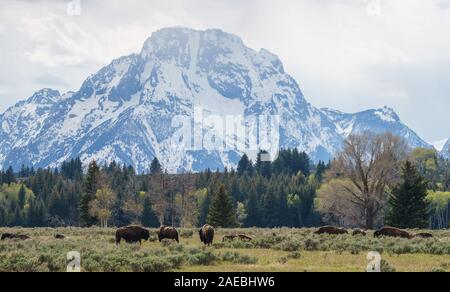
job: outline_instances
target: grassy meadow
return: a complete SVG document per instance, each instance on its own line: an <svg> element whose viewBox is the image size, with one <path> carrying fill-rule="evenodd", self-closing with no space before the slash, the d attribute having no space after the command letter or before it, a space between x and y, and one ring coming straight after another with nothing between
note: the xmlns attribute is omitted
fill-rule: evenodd
<svg viewBox="0 0 450 292"><path fill-rule="evenodd" d="M0 228L0 233L15 233L28 235L32 238L26 241L0 241L0 272L65 272L67 264L67 252L76 251L81 254L81 269L85 272L163 272L167 271L196 272L364 272L368 264L367 255L368 251L379 251L382 256L382 267L383 271L414 272L450 272L450 231L434 231L434 239L423 239L373 238L372 233L367 236L336 235L314 235L315 229L217 229L214 247L204 247L200 242L196 229L180 229L180 244L169 241L158 242L156 234L156 230L152 230L151 239L140 246L122 243L121 247L116 247L114 237L115 229L83 228L61 228L57 229L45 228L26 229L18 228ZM231 234L246 234L254 239L250 242L236 241L222 243L222 237ZM54 234L64 234L67 238L63 240L54 239ZM420 231L410 231L415 234Z"/></svg>

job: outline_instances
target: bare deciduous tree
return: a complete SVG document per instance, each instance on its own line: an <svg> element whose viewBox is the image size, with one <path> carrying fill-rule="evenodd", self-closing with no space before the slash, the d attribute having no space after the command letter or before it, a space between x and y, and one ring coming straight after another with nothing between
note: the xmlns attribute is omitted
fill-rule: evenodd
<svg viewBox="0 0 450 292"><path fill-rule="evenodd" d="M108 228L108 221L112 215L112 211L111 211L114 200L114 193L109 189L103 188L105 189L99 189L96 193L94 200L90 204L89 210L91 215L96 218L100 221L100 226L104 228Z"/></svg>
<svg viewBox="0 0 450 292"><path fill-rule="evenodd" d="M178 191L177 195L175 199L175 206L176 212L180 219L180 226L184 228L192 227L196 226L198 214L197 215L198 206L196 205L197 199L194 192L195 190L195 176L190 173L182 175L179 179L178 186Z"/></svg>
<svg viewBox="0 0 450 292"><path fill-rule="evenodd" d="M146 193L144 192L139 192L139 193L131 195L128 198L125 202L123 206L123 209L130 219L133 224L140 224L141 216L143 209L143 202L146 195Z"/></svg>
<svg viewBox="0 0 450 292"><path fill-rule="evenodd" d="M333 162L331 167L326 176L326 182L319 192L318 203L320 212L331 216L345 224L356 225L369 229L373 229L378 220L387 200L386 189L399 178L399 164L406 154L407 146L404 140L391 134L375 134L367 132L361 135L351 135L345 142L343 151Z"/></svg>
<svg viewBox="0 0 450 292"><path fill-rule="evenodd" d="M165 225L164 224L166 213L169 207L169 203L167 199L166 192L166 175L163 173L158 173L150 176L150 195L154 208L156 214L161 225Z"/></svg>
<svg viewBox="0 0 450 292"><path fill-rule="evenodd" d="M169 221L172 226L179 224L182 226L189 226L194 224L193 203L195 203L195 198L192 197L195 189L195 176L190 173L179 175L173 175L165 173L158 173L150 176L150 194L154 207L155 212L159 219L161 225Z"/></svg>

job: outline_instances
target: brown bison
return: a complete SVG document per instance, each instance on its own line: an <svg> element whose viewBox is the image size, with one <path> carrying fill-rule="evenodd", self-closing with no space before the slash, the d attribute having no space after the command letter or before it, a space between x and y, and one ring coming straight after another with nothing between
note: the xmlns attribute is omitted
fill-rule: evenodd
<svg viewBox="0 0 450 292"><path fill-rule="evenodd" d="M252 238L248 236L243 234L241 234L237 235L238 238L243 241L252 241Z"/></svg>
<svg viewBox="0 0 450 292"><path fill-rule="evenodd" d="M330 226L327 226L319 228L319 230L314 233L320 235L324 234L339 235L344 234L348 234L348 232L346 229Z"/></svg>
<svg viewBox="0 0 450 292"><path fill-rule="evenodd" d="M130 226L126 227L120 228L116 231L116 245L120 245L122 239L123 239L128 243L135 243L140 242L138 243L142 244L142 240L148 240L150 236L150 235L149 231L139 226Z"/></svg>
<svg viewBox="0 0 450 292"><path fill-rule="evenodd" d="M243 234L237 234L239 235L232 234L234 235L228 235L223 237L222 242L226 242L235 241L233 240L237 239L244 241L250 241L254 240L252 238L248 236Z"/></svg>
<svg viewBox="0 0 450 292"><path fill-rule="evenodd" d="M177 241L179 244L179 236L178 232L174 227L170 227L162 226L159 231L158 234L158 238L160 242L164 239L171 239Z"/></svg>
<svg viewBox="0 0 450 292"><path fill-rule="evenodd" d="M212 226L208 225L204 225L199 231L199 234L201 242L208 246L210 246L213 244L214 234L214 229Z"/></svg>
<svg viewBox="0 0 450 292"><path fill-rule="evenodd" d="M379 237L383 236L388 237L394 237L410 239L414 237L409 233L407 231L401 230L397 228L390 227L386 227L376 231L375 230L374 237Z"/></svg>
<svg viewBox="0 0 450 292"><path fill-rule="evenodd" d="M5 239L15 240L15 239L24 241L30 239L30 237L26 235L13 234L9 233L3 233L1 237L1 241L7 240Z"/></svg>
<svg viewBox="0 0 450 292"><path fill-rule="evenodd" d="M360 229L355 229L352 234L352 236L356 236L360 235L362 236L366 236L367 234L366 232Z"/></svg>
<svg viewBox="0 0 450 292"><path fill-rule="evenodd" d="M428 233L420 233L413 236L417 238L427 239L434 238L434 236L432 234Z"/></svg>
<svg viewBox="0 0 450 292"><path fill-rule="evenodd" d="M65 240L66 238L66 236L61 234L58 234L54 235L54 238L60 240Z"/></svg>
<svg viewBox="0 0 450 292"><path fill-rule="evenodd" d="M237 237L234 235L227 235L223 237L222 242L228 242L232 241Z"/></svg>

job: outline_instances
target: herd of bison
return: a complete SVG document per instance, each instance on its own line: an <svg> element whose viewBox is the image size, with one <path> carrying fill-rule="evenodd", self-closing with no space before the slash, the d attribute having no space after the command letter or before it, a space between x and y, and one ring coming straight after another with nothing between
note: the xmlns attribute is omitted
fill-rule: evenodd
<svg viewBox="0 0 450 292"><path fill-rule="evenodd" d="M115 240L116 245L120 245L122 239L128 243L138 243L142 244L142 241L147 241L150 237L150 231L142 227L133 225L126 227L120 228L116 231ZM412 234L406 231L399 229L390 227L386 227L374 232L374 236L379 237L383 236L388 237L394 237L410 239L415 238L431 238L434 236L429 233L424 233ZM176 228L163 226L158 230L158 238L160 242L165 239L179 241L179 234ZM213 244L214 236L214 228L209 225L205 225L198 231L200 240L205 245L210 246ZM326 234L332 235L351 234L347 229L330 226L326 226L318 229L315 233L319 235ZM4 233L1 237L1 241L8 240L27 240L31 238L26 235ZM227 235L223 237L222 241L232 241L236 239L247 241L252 241L252 238L244 234L236 234L232 235ZM363 230L357 229L350 232L354 236L360 235L363 236L367 236L367 233ZM66 237L58 233L55 238L63 241Z"/></svg>

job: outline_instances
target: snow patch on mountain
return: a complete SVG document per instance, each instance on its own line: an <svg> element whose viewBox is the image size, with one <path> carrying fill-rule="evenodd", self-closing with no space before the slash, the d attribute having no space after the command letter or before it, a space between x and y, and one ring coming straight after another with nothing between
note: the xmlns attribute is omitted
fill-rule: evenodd
<svg viewBox="0 0 450 292"><path fill-rule="evenodd" d="M385 108L376 111L373 113L377 116L383 121L388 123L392 123L399 122L400 120L398 116L394 111L393 109L387 107L383 107Z"/></svg>
<svg viewBox="0 0 450 292"><path fill-rule="evenodd" d="M409 146L413 148L419 147L428 148L432 148L432 146L421 138L412 130L406 126L392 108L384 107L384 108L372 110L368 110L356 113L350 114L327 108L323 108L322 112L327 115L330 120L335 123L339 134L345 138L352 134L362 133L366 131L370 131L376 133L381 133L390 132L405 139Z"/></svg>
<svg viewBox="0 0 450 292"><path fill-rule="evenodd" d="M433 146L438 152L442 152L440 151L444 150L445 145L449 142L449 139L443 139L443 140L432 142L429 144L433 145Z"/></svg>
<svg viewBox="0 0 450 292"><path fill-rule="evenodd" d="M450 159L450 139L447 139L445 142L445 143L439 145L439 146L442 145L442 147L437 148L438 151L441 156L447 159Z"/></svg>

